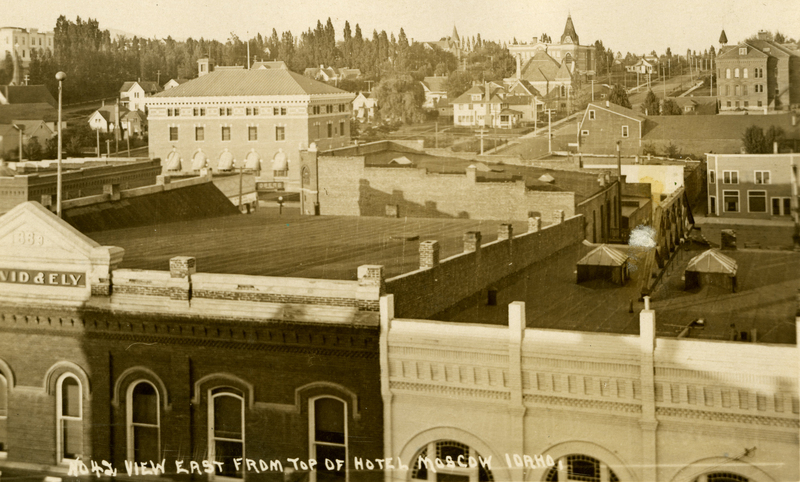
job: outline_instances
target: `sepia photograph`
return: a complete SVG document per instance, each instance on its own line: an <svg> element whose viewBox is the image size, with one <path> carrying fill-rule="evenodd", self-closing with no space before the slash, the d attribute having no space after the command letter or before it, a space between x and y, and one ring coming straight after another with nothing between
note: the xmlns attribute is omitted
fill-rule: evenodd
<svg viewBox="0 0 800 482"><path fill-rule="evenodd" d="M800 482L800 4L795 0L613 1L236 0L228 3L197 0L4 0L0 8L0 482L779 482Z"/></svg>

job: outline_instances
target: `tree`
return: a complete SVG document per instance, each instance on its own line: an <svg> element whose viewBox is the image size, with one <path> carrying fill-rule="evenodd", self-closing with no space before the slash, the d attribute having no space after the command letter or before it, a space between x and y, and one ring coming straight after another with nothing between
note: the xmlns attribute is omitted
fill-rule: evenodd
<svg viewBox="0 0 800 482"><path fill-rule="evenodd" d="M784 130L780 127L774 125L769 127L765 134L765 144L764 149L765 153L772 152L773 146L777 142L779 149L781 145L785 136Z"/></svg>
<svg viewBox="0 0 800 482"><path fill-rule="evenodd" d="M630 109L632 107L627 94L625 87L620 84L615 84L610 94L609 99L610 102Z"/></svg>
<svg viewBox="0 0 800 482"><path fill-rule="evenodd" d="M470 73L462 71L456 71L451 73L446 83L447 93L447 97L451 102L460 96L471 87L473 78Z"/></svg>
<svg viewBox="0 0 800 482"><path fill-rule="evenodd" d="M663 104L661 115L683 115L680 106L672 99L666 99Z"/></svg>
<svg viewBox="0 0 800 482"><path fill-rule="evenodd" d="M424 101L424 92L422 86L409 75L401 75L383 78L376 86L374 93L382 119L401 120L405 123L422 122L425 117L421 106Z"/></svg>
<svg viewBox="0 0 800 482"><path fill-rule="evenodd" d="M646 115L659 115L660 111L660 104L658 99L655 95L652 90L649 90L643 103L640 108L642 113ZM611 102L618 103L613 100L612 99ZM625 100L627 101L627 95ZM630 104L627 106L630 107Z"/></svg>
<svg viewBox="0 0 800 482"><path fill-rule="evenodd" d="M748 154L762 154L770 151L765 150L766 140L763 129L758 126L754 125L746 129L742 139L744 148Z"/></svg>

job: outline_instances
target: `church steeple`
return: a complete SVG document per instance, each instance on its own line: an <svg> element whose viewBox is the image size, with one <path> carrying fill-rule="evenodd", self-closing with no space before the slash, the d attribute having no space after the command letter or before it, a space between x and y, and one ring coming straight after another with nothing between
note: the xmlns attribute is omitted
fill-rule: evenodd
<svg viewBox="0 0 800 482"><path fill-rule="evenodd" d="M571 14L569 14L567 20L564 32L561 37L561 44L574 44L579 45L579 39L574 26L571 18Z"/></svg>
<svg viewBox="0 0 800 482"><path fill-rule="evenodd" d="M720 36L719 41L720 44L723 45L727 44L728 42L727 36L726 35L724 29L723 29Z"/></svg>
<svg viewBox="0 0 800 482"><path fill-rule="evenodd" d="M456 42L460 42L460 40L455 24L454 25L453 32L450 39Z"/></svg>

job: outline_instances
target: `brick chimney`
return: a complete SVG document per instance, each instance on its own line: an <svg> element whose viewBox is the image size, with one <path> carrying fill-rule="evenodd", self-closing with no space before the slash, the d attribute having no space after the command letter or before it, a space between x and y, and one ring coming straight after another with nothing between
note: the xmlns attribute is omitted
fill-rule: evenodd
<svg viewBox="0 0 800 482"><path fill-rule="evenodd" d="M530 216L528 219L528 232L539 232L542 226L542 222L541 217L535 216Z"/></svg>
<svg viewBox="0 0 800 482"><path fill-rule="evenodd" d="M513 236L513 225L509 223L504 223L499 225L498 232L498 240L510 240Z"/></svg>
<svg viewBox="0 0 800 482"><path fill-rule="evenodd" d="M419 261L420 269L427 269L435 267L439 265L439 243L435 240L429 240L420 242L419 249Z"/></svg>
<svg viewBox="0 0 800 482"><path fill-rule="evenodd" d="M467 231L463 236L464 248L464 252L474 252L480 250L481 246L481 240L482 236L480 231Z"/></svg>

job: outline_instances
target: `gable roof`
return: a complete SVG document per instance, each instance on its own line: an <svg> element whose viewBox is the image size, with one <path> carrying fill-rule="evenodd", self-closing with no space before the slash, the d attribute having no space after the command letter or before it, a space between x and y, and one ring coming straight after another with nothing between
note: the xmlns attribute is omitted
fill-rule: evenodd
<svg viewBox="0 0 800 482"><path fill-rule="evenodd" d="M0 104L35 104L46 103L56 108L56 101L44 85L16 86L6 85L0 87Z"/></svg>
<svg viewBox="0 0 800 482"><path fill-rule="evenodd" d="M425 77L422 83L429 91L434 92L447 92L446 84L448 80L448 77L438 76L434 76L430 77Z"/></svg>
<svg viewBox="0 0 800 482"><path fill-rule="evenodd" d="M171 79L166 83L164 84L163 88L166 88L166 86L172 83L179 85L180 85L189 81L191 79L184 79L178 78L180 79Z"/></svg>
<svg viewBox="0 0 800 482"><path fill-rule="evenodd" d="M556 74L555 80L571 80L572 78L572 74L568 68L566 63L563 63Z"/></svg>
<svg viewBox="0 0 800 482"><path fill-rule="evenodd" d="M127 92L131 90L134 86L138 84L146 94L150 94L151 95L155 93L160 92L163 90L159 84L154 81L127 81L123 83L120 92Z"/></svg>
<svg viewBox="0 0 800 482"><path fill-rule="evenodd" d="M96 110L93 114L98 114L102 116L107 122L114 122L116 104L111 105L105 105ZM129 113L129 110L123 106L120 105L119 108L120 120Z"/></svg>
<svg viewBox="0 0 800 482"><path fill-rule="evenodd" d="M288 70L288 67L284 61L259 61L255 62L251 65L251 69L281 69Z"/></svg>
<svg viewBox="0 0 800 482"><path fill-rule="evenodd" d="M733 259L723 254L716 249L710 249L691 259L687 266L686 271L706 273L719 273L726 274L730 276L735 276L737 271L737 262Z"/></svg>
<svg viewBox="0 0 800 482"><path fill-rule="evenodd" d="M0 124L8 124L15 120L42 120L46 122L57 122L57 109L47 103L32 103L30 104L14 104L0 105Z"/></svg>
<svg viewBox="0 0 800 482"><path fill-rule="evenodd" d="M539 50L525 65L522 69L521 77L526 80L532 82L551 81L555 80L557 74L560 68L560 64L543 50Z"/></svg>
<svg viewBox="0 0 800 482"><path fill-rule="evenodd" d="M605 244L602 244L590 252L576 263L579 265L604 266L623 266L627 261L628 257L625 255Z"/></svg>
<svg viewBox="0 0 800 482"><path fill-rule="evenodd" d="M607 104L590 103L587 107L587 111L592 108L595 108L607 111L630 118L636 121L643 122L647 119L645 117L635 112L634 110L626 108L610 102L605 103Z"/></svg>
<svg viewBox="0 0 800 482"><path fill-rule="evenodd" d="M297 73L281 69L259 69L257 70L227 70L215 71L181 85L155 95L160 98L179 97L219 97L252 96L294 95L333 94L344 94L348 92Z"/></svg>

